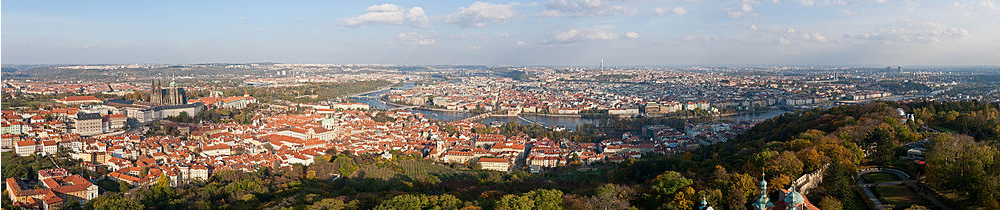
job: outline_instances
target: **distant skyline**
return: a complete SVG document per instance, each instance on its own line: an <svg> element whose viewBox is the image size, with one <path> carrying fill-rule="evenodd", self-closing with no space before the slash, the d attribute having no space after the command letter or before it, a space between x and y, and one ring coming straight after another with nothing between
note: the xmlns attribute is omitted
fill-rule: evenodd
<svg viewBox="0 0 1000 210"><path fill-rule="evenodd" d="M0 7L2 64L194 63L237 63L260 62L298 63L350 63L435 65L456 64L513 65L598 65L603 57L606 66L639 65L736 64L837 65L1000 65L1000 10L993 0L955 0L935 1L901 0L637 0L612 1L590 0L553 0L549 1L397 1L391 2L357 1L183 1L157 2L135 1L8 1Z"/></svg>

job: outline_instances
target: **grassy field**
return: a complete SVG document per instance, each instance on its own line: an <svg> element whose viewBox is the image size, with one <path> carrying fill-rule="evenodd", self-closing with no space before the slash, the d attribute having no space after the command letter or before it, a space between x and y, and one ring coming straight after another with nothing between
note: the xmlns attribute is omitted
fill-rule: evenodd
<svg viewBox="0 0 1000 210"><path fill-rule="evenodd" d="M933 206L934 205L922 197L912 191L904 185L897 185L879 186L873 188L874 193L878 196L881 201L895 209L904 209L912 205L919 205L927 207Z"/></svg>
<svg viewBox="0 0 1000 210"><path fill-rule="evenodd" d="M864 174L862 177L866 183L874 183L883 182L896 181L900 180L897 176L889 173L876 172L878 173L872 173Z"/></svg>
<svg viewBox="0 0 1000 210"><path fill-rule="evenodd" d="M392 162L384 164L366 165L362 167L359 175L363 175L366 178L380 179L387 180L395 178L402 178L420 181L428 181L432 179L436 179L439 181L444 178L462 173L451 168L424 161L414 160L403 160L405 161Z"/></svg>

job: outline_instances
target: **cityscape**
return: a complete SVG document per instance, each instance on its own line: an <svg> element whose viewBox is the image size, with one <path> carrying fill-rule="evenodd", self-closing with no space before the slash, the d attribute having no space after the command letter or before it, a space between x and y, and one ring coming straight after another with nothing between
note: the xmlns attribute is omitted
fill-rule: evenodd
<svg viewBox="0 0 1000 210"><path fill-rule="evenodd" d="M2 209L585 209L809 210L870 209L1000 209L1000 58L996 8L991 0L935 4L926 2L758 1L709 2L703 1L632 2L555 0L544 2L464 2L453 13L437 14L456 3L337 3L252 3L216 11L193 7L190 18L162 11L187 6L183 3L66 4L15 2L2 7L4 21L2 79ZM863 17L880 24L894 21L919 27L855 34L834 23L829 30L801 26L828 22L805 17L807 12L838 14L848 27L869 28ZM305 12L331 6L332 23L317 23L314 15L279 13L227 17L234 27L216 27L214 18L241 10L256 12L294 8ZM187 24L201 31L138 32L107 28L112 25L128 27L135 21L169 30L176 24ZM763 47L760 36L720 28L744 20L756 22L742 30L778 34ZM675 27L685 33L718 32L732 37L683 35L679 40L729 43L679 44L674 33L656 27ZM532 31L561 30L553 38L530 42ZM932 21L920 12L935 8L951 8ZM716 28L710 30L672 20L681 18ZM109 15L74 9L104 6ZM379 40L377 33L393 35L392 41ZM290 23L270 22L292 14ZM202 7L223 5L188 2ZM799 8L810 11L774 12ZM496 31L517 28L518 33Z"/></svg>

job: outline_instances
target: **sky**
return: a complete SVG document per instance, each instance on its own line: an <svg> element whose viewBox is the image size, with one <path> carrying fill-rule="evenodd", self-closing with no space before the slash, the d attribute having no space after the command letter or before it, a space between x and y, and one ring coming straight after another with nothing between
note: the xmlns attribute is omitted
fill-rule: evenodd
<svg viewBox="0 0 1000 210"><path fill-rule="evenodd" d="M44 1L8 0L0 7L0 61L5 64L200 63L247 62L440 65L446 64L529 65L597 65L603 57L607 65L694 65L719 64L840 65L1000 65L1000 3L993 0L617 0L481 1L194 1Z"/></svg>

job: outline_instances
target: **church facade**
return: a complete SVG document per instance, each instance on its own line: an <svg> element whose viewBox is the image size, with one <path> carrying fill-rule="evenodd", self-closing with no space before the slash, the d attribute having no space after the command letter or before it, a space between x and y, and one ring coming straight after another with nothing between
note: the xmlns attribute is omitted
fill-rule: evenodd
<svg viewBox="0 0 1000 210"><path fill-rule="evenodd" d="M183 88L177 87L176 83L172 80L167 88L162 87L162 83L155 79L152 83L152 87L150 91L150 102L154 104L161 105L179 105L186 104L187 98L185 92Z"/></svg>

